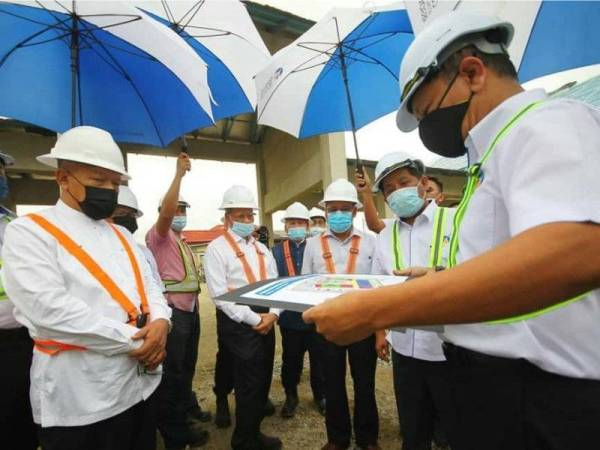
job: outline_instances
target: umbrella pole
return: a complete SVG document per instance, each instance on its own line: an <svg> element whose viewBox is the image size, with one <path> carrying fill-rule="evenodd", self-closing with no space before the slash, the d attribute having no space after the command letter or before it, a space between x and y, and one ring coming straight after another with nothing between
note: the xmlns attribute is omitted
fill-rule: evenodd
<svg viewBox="0 0 600 450"><path fill-rule="evenodd" d="M347 67L344 53L343 48L343 44L340 42L338 45L340 57L341 68L342 74L346 97L348 105L349 112L351 123L353 141L356 159L356 167L359 172L363 174L363 168L361 160L359 155L358 148L356 133L356 128L355 119L349 85L347 73Z"/></svg>
<svg viewBox="0 0 600 450"><path fill-rule="evenodd" d="M76 127L77 101L77 94L79 63L79 48L78 19L75 10L75 2L73 2L72 23L70 48L71 54L71 127Z"/></svg>

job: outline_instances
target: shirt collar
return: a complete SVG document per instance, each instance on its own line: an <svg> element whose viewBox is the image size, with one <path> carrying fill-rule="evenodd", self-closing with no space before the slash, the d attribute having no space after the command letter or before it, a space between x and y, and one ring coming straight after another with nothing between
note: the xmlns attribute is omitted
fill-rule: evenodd
<svg viewBox="0 0 600 450"><path fill-rule="evenodd" d="M73 208L68 205L60 199L56 202L56 208L61 216L74 220L82 221L91 224L98 224L105 221L101 220L96 220L92 219L84 214L84 213Z"/></svg>
<svg viewBox="0 0 600 450"><path fill-rule="evenodd" d="M505 125L522 109L530 103L546 99L548 97L546 93L543 89L535 89L528 91L524 91L508 98L494 109L469 131L466 141L468 151L471 164L480 160L490 143Z"/></svg>

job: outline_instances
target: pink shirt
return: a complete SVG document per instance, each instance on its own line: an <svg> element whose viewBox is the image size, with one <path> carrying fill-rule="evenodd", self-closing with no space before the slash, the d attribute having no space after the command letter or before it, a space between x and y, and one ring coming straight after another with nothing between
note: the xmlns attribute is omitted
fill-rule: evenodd
<svg viewBox="0 0 600 450"><path fill-rule="evenodd" d="M178 243L179 236L171 229L165 237L161 236L157 231L154 225L148 232L146 236L146 243L148 248L152 251L157 263L160 276L162 280L183 280L185 276L185 268L182 260ZM193 293L166 293L165 295L170 305L178 309L186 311L193 311L197 300L197 294ZM185 244L185 248L191 261L193 261L193 256L189 247Z"/></svg>

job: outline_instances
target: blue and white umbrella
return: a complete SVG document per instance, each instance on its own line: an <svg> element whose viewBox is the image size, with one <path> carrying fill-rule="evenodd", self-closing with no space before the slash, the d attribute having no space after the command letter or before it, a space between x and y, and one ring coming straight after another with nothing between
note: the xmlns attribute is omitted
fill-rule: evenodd
<svg viewBox="0 0 600 450"><path fill-rule="evenodd" d="M215 104L212 109L215 120L234 116L243 113L253 112L256 105L256 89L253 76L267 64L271 56L256 28L244 4L237 0L173 0L151 1L144 0L136 3L138 7L180 35L208 65L208 81Z"/></svg>
<svg viewBox="0 0 600 450"><path fill-rule="evenodd" d="M538 0L518 1L514 0L492 1L465 1L459 0L437 1L407 1L406 5L415 33L419 33L431 19L455 9L467 9L493 15L512 23L515 28L515 34L508 50L512 60L518 70L519 80L525 82L532 79L566 70L600 63L600 1L544 1Z"/></svg>
<svg viewBox="0 0 600 450"><path fill-rule="evenodd" d="M274 55L269 65L256 76L258 95L257 115L259 123L283 130L296 137L303 138L324 133L343 131L353 131L357 161L360 161L356 141L356 130L397 108L400 96L398 81L398 75L401 58L414 37L407 13L400 4L372 10L360 9L334 9L295 41Z"/></svg>
<svg viewBox="0 0 600 450"><path fill-rule="evenodd" d="M198 128L198 124L212 122L211 100L206 65L190 47L175 33L151 19L130 4L116 1L0 1L0 115L31 123L60 133L76 125L92 125L109 131L117 141L163 146L184 133Z"/></svg>

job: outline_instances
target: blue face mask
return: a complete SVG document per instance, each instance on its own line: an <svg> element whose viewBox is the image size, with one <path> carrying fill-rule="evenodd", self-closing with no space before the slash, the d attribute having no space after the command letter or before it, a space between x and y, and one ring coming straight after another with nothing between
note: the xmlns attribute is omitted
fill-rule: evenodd
<svg viewBox="0 0 600 450"><path fill-rule="evenodd" d="M328 225L331 231L335 233L344 233L348 231L352 226L353 220L353 216L352 212L348 211L338 211L327 214L327 219Z"/></svg>
<svg viewBox="0 0 600 450"><path fill-rule="evenodd" d="M391 193L387 198L387 203L394 213L394 214L400 218L407 218L415 216L424 206L424 200L419 196L417 186L413 187L410 187L399 189Z"/></svg>
<svg viewBox="0 0 600 450"><path fill-rule="evenodd" d="M4 199L8 197L9 193L9 188L8 184L7 179L5 176L1 176L0 179L0 199Z"/></svg>
<svg viewBox="0 0 600 450"><path fill-rule="evenodd" d="M233 222L231 229L234 233L243 238L247 238L249 236L253 233L255 227L253 223L252 223Z"/></svg>
<svg viewBox="0 0 600 450"><path fill-rule="evenodd" d="M290 239L296 242L301 242L305 239L307 235L307 231L305 227L292 227L288 229L287 234Z"/></svg>
<svg viewBox="0 0 600 450"><path fill-rule="evenodd" d="M185 216L175 216L173 219L171 226L171 229L175 231L176 232L180 232L186 227L187 221L187 217Z"/></svg>

